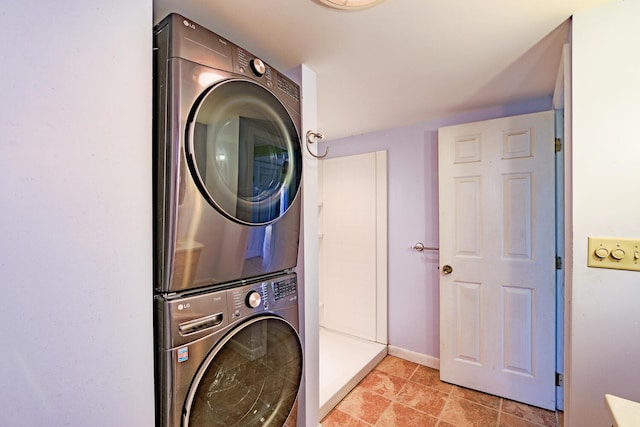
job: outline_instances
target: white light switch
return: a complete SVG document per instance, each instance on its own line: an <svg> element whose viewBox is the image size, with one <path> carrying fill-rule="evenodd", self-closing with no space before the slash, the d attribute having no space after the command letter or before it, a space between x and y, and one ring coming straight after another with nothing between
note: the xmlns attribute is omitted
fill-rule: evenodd
<svg viewBox="0 0 640 427"><path fill-rule="evenodd" d="M588 261L587 265L590 267L616 269L625 270L640 271L640 239L619 238L603 237L605 238L595 237L588 237Z"/></svg>

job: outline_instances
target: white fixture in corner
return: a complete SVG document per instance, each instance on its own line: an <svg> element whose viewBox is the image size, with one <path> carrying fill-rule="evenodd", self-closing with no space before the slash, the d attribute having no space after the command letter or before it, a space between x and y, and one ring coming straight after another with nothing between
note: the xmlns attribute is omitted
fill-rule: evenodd
<svg viewBox="0 0 640 427"><path fill-rule="evenodd" d="M613 427L633 427L638 425L638 420L640 420L640 403L632 401L608 394L604 397L614 422Z"/></svg>
<svg viewBox="0 0 640 427"><path fill-rule="evenodd" d="M339 9L351 10L355 10L368 8L380 3L385 0L320 0L320 2L328 6Z"/></svg>

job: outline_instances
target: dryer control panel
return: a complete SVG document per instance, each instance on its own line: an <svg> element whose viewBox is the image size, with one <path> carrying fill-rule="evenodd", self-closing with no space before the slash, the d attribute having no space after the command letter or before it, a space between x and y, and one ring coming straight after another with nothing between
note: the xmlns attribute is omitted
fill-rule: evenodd
<svg viewBox="0 0 640 427"><path fill-rule="evenodd" d="M273 69L270 65L266 63L246 50L234 45L232 51L233 56L234 72L254 78L272 90L277 89L290 97L293 103L286 102L285 97L285 103L299 112L300 93L300 89L297 84L287 77Z"/></svg>

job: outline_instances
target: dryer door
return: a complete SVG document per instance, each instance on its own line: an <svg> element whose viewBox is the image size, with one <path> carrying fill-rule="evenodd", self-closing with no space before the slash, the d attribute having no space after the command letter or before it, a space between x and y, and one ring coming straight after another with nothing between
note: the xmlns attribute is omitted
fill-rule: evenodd
<svg viewBox="0 0 640 427"><path fill-rule="evenodd" d="M285 423L295 403L302 375L302 347L298 336L292 325L278 316L262 316L248 321L242 324L223 339L209 354L198 371L188 393L183 414L183 425L191 427L198 426L226 427L237 426L267 426L280 427Z"/></svg>
<svg viewBox="0 0 640 427"><path fill-rule="evenodd" d="M299 191L302 172L302 159L299 136L295 124L283 104L268 90L255 82L244 80L226 80L211 86L200 98L188 119L186 141L187 158L194 178L205 199L216 209L233 221L251 225L273 223L288 210Z"/></svg>

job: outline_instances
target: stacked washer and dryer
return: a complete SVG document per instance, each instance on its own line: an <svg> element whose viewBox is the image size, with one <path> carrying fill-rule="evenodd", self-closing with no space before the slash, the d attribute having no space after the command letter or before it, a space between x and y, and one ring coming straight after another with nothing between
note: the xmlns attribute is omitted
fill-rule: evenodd
<svg viewBox="0 0 640 427"><path fill-rule="evenodd" d="M244 49L179 15L171 14L154 28L154 239L157 420L160 426L281 426L294 419L303 366L303 352L298 329L298 287L295 271L300 229L302 158L300 146L300 89L295 83Z"/></svg>

